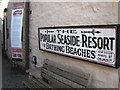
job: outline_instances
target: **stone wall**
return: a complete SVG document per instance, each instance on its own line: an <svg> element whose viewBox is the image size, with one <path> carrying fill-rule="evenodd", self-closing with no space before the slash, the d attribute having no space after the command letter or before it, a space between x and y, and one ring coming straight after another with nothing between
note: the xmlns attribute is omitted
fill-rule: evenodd
<svg viewBox="0 0 120 90"><path fill-rule="evenodd" d="M29 45L31 50L29 58L30 62L30 68L35 68L33 64L32 63L32 56L36 56L37 58L37 65L35 66L39 67L43 65L43 60L45 59L49 59L61 64L65 65L65 66L78 71L84 71L92 74L92 80L91 87L104 88L117 88L119 83L119 78L118 69L113 68L100 65L88 62L59 55L50 53L43 51L39 50L38 37L38 27L45 27L64 26L72 26L91 25L105 25L118 24L118 3L116 3L115 2L114 7L111 2L107 3L97 2L65 2L67 3L59 2L58 3L52 2L37 2L35 3L31 2L30 5L30 9L32 10L32 14L30 16L30 22L29 29L30 27L29 34L29 41L30 39ZM10 41L11 35L11 17L13 4L11 1L8 5L8 9L7 16L8 22L7 26L9 30L9 38L7 42L9 47L7 53L10 59L11 57L11 39ZM24 59L23 57L23 62L18 64L24 67L25 65L25 58ZM23 38L25 37L25 33L23 31ZM24 44L25 44L24 42L23 47L25 47ZM25 42L25 39L22 41ZM25 53L24 50L22 52ZM24 58L25 56L25 54L24 55Z"/></svg>
<svg viewBox="0 0 120 90"><path fill-rule="evenodd" d="M8 51L6 53L8 55L9 59L12 59L12 56L11 56L11 15L12 15L12 9L13 9L13 2L9 2L8 7L7 8L9 9L7 10L7 27L9 32L9 38L8 38L7 43L8 43ZM18 65L20 65L22 68L25 68L25 64L26 62L25 62L25 52L24 51L25 51L24 45L25 46L25 43L24 43L25 42L25 37L26 35L25 35L25 28L24 28L25 26L24 26L24 22L26 21L24 19L25 19L25 17L23 17L23 43L22 43L22 49L23 49L23 61L22 62L17 62ZM24 13L25 14L25 13ZM25 16L25 15L24 15Z"/></svg>
<svg viewBox="0 0 120 90"><path fill-rule="evenodd" d="M2 27L2 19L0 17L0 69L1 75L0 73L0 78L1 84L2 82L2 33L1 35ZM0 89L2 89L2 84L0 85Z"/></svg>
<svg viewBox="0 0 120 90"><path fill-rule="evenodd" d="M2 19L0 17L0 33L2 30ZM1 38L1 40L2 40L2 39Z"/></svg>
<svg viewBox="0 0 120 90"><path fill-rule="evenodd" d="M30 30L29 35L30 43L30 48L32 51L30 54L30 68L34 68L34 66L32 63L32 56L37 56L37 67L38 67L42 66L44 58L45 59L49 59L64 65L67 67L80 71L84 71L92 74L92 81L91 85L92 87L103 88L117 88L119 83L119 79L118 70L113 68L100 65L88 62L63 56L54 54L39 50L38 37L38 27L45 27L64 26L72 26L91 25L105 25L118 24L118 3L115 3L114 7L111 2L107 3L97 2L67 2L65 3L61 2L57 3L53 2L37 2L35 3L31 2L30 5L30 9L32 10L32 14L30 16Z"/></svg>
<svg viewBox="0 0 120 90"><path fill-rule="evenodd" d="M0 46L1 51L0 52L2 52L2 19L0 17L0 39L1 43L0 41L1 48ZM1 55L1 54L0 53L0 55Z"/></svg>
<svg viewBox="0 0 120 90"><path fill-rule="evenodd" d="M9 2L7 9L7 26L9 34L9 36L7 40L8 47L8 51L6 51L6 53L10 59L12 58L11 55L11 39L10 41L11 37L11 17L12 13L13 3L11 2Z"/></svg>

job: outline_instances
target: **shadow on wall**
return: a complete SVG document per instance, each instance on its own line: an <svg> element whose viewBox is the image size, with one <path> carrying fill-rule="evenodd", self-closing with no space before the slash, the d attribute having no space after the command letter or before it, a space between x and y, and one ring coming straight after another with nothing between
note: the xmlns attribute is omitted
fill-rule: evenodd
<svg viewBox="0 0 120 90"><path fill-rule="evenodd" d="M0 17L0 31L2 31L2 19Z"/></svg>
<svg viewBox="0 0 120 90"><path fill-rule="evenodd" d="M1 38L2 40L2 33L1 35L2 29L2 19L0 17L0 72L2 72L2 43ZM2 89L2 73L0 73L0 89Z"/></svg>
<svg viewBox="0 0 120 90"><path fill-rule="evenodd" d="M0 17L0 54L1 56L2 46L1 48L2 44L2 19Z"/></svg>

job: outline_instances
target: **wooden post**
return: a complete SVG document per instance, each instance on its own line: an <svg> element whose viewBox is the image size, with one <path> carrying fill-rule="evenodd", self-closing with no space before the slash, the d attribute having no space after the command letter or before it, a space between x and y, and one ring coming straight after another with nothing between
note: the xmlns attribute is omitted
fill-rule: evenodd
<svg viewBox="0 0 120 90"><path fill-rule="evenodd" d="M24 61L25 69L27 69L29 68L29 2L25 2L25 7L24 16L23 29L23 58L25 62Z"/></svg>

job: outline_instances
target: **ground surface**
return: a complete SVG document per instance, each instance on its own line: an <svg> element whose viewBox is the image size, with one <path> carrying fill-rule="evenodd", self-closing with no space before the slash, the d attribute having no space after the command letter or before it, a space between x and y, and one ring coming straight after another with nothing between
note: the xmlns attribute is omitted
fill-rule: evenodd
<svg viewBox="0 0 120 90"><path fill-rule="evenodd" d="M4 56L2 60L2 87L5 88L24 88L24 84L23 86L22 81L27 79L28 76L27 76L23 70L18 67L14 66L12 62L6 57Z"/></svg>

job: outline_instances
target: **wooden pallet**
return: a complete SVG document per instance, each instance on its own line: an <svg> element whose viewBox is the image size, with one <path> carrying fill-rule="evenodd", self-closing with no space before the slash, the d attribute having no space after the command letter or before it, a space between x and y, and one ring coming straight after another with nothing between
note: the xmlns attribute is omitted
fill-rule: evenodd
<svg viewBox="0 0 120 90"><path fill-rule="evenodd" d="M40 68L41 70L40 69L41 77L44 79L30 77L27 81L23 81L24 85L28 87L29 88L54 88L52 87L57 88L74 88L72 89L86 88L88 87L91 81L91 75L88 73L80 71L79 72L75 70L71 70L71 69L67 67L57 63L49 60L47 59L43 61L45 62L44 63L42 67Z"/></svg>
<svg viewBox="0 0 120 90"><path fill-rule="evenodd" d="M39 78L32 77L28 79L29 80L23 81L23 83L27 88L53 88L51 86L41 79Z"/></svg>

